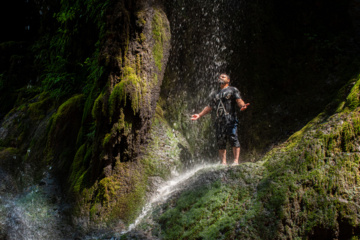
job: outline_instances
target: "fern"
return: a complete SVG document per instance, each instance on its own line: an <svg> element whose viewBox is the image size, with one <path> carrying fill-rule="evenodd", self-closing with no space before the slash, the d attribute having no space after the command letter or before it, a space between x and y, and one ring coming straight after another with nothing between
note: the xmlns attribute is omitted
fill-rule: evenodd
<svg viewBox="0 0 360 240"><path fill-rule="evenodd" d="M105 33L105 14L110 2L109 0L105 1L95 0L78 1L62 0L60 10L56 13L53 16L57 23L58 27L54 34L45 35L34 44L32 49L35 53L35 62L38 67L42 68L41 85L45 91L49 91L51 96L58 99L77 93L81 92L85 94L90 94L93 85L101 76L103 72L103 68L98 63L98 57L101 45L101 40ZM91 35L92 39L87 39L89 47L82 45L83 41L81 39L85 37L81 34L88 31L87 29L96 27L92 31L97 31L98 35ZM90 44L92 40L94 44Z"/></svg>

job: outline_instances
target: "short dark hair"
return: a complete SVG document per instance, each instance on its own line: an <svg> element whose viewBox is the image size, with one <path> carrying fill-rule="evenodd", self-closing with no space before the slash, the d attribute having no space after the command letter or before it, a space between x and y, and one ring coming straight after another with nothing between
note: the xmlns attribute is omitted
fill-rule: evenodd
<svg viewBox="0 0 360 240"><path fill-rule="evenodd" d="M221 73L220 76L223 75L225 75L227 78L228 79L230 80L230 76L226 73Z"/></svg>

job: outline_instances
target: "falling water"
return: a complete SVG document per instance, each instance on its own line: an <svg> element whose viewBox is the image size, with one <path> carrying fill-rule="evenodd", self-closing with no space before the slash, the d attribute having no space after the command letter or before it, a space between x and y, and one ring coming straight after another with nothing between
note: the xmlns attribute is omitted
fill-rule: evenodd
<svg viewBox="0 0 360 240"><path fill-rule="evenodd" d="M173 9L169 15L171 26L171 30L173 38L172 43L172 51L168 65L171 72L176 75L166 76L172 83L172 89L184 91L184 94L189 93L191 94L196 93L190 98L198 105L203 105L208 94L217 87L214 81L216 76L223 71L230 72L229 65L229 60L233 52L231 39L232 33L235 29L231 20L232 12L236 11L239 7L240 3L233 1L214 0L212 1L205 0L189 1L180 1L174 0L171 7ZM184 82L189 83L185 87ZM180 88L177 87L181 84Z"/></svg>
<svg viewBox="0 0 360 240"><path fill-rule="evenodd" d="M234 55L239 51L240 36L243 1L230 0L226 1L222 0L174 0L167 3L169 11L168 16L171 24L172 42L171 53L165 74L162 94L162 98L166 99L170 122L175 128L183 133L195 151L195 158L200 159L212 159L216 156L215 145L215 137L208 120L202 120L195 123L190 121L191 114L198 113L208 104L208 97L212 91L217 90L219 86L215 81L221 72L230 74L234 87L239 82L240 76L231 76L232 72L236 72L236 68L242 60Z"/></svg>

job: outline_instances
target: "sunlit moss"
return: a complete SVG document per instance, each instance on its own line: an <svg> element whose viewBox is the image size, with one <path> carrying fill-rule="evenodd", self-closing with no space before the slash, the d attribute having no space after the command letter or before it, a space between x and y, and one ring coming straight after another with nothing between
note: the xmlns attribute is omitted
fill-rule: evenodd
<svg viewBox="0 0 360 240"><path fill-rule="evenodd" d="M163 51L164 43L167 41L169 41L168 37L166 33L166 28L169 28L168 24L164 21L164 18L166 18L166 15L162 12L161 11L156 9L155 12L152 22L152 29L153 37L155 41L155 44L153 48L153 54L155 62L155 64L161 72L162 68Z"/></svg>
<svg viewBox="0 0 360 240"><path fill-rule="evenodd" d="M141 207L144 203L147 183L147 175L143 173L142 168L137 163L127 162L121 162L118 160L115 164L112 175L104 178L94 185L89 189L83 189L82 196L83 199L92 199L90 206L88 201L83 207L88 206L91 220L95 222L105 222L110 223L119 219L122 219L129 223L135 218L141 209Z"/></svg>
<svg viewBox="0 0 360 240"><path fill-rule="evenodd" d="M57 126L57 122L62 118L67 118L71 117L71 114L69 114L69 111L73 110L73 108L82 103L83 99L83 95L81 94L77 95L76 95L70 98L66 101L58 108L57 112L53 115L52 119L51 128L49 132L50 137L56 131L55 129L56 127L60 127L62 126Z"/></svg>
<svg viewBox="0 0 360 240"><path fill-rule="evenodd" d="M88 180L85 177L87 173L88 169L87 165L90 160L92 152L92 149L87 147L84 143L77 151L77 153L76 153L70 169L69 183L70 187L75 193L79 194L81 189L85 186L88 184L84 184L84 181Z"/></svg>
<svg viewBox="0 0 360 240"><path fill-rule="evenodd" d="M125 67L124 69L123 76L119 83L116 84L109 98L109 106L110 116L112 116L115 110L115 108L119 106L119 104L123 104L123 106L126 106L127 97L129 96L131 101L131 106L135 114L139 110L141 102L143 101L143 93L146 87L146 85L136 73L136 70L130 67Z"/></svg>
<svg viewBox="0 0 360 240"><path fill-rule="evenodd" d="M105 115L105 112L103 104L104 104L103 101L104 95L102 92L96 99L93 105L92 112L92 117L96 120L100 119L100 116Z"/></svg>
<svg viewBox="0 0 360 240"><path fill-rule="evenodd" d="M353 110L357 107L359 106L360 100L360 91L359 89L360 85L360 81L357 81L352 88L350 92L350 93L346 99L346 106L349 110Z"/></svg>

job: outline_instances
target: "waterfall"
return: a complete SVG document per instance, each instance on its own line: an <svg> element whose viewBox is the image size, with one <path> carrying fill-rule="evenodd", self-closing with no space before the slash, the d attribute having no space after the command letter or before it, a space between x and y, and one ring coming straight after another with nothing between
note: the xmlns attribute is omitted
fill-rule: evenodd
<svg viewBox="0 0 360 240"><path fill-rule="evenodd" d="M229 67L229 62L234 50L232 45L234 41L233 36L234 32L240 31L240 26L236 26L235 22L232 18L241 6L241 2L218 0L210 1L206 0L188 1L178 1L176 0L169 4L171 7L169 17L171 24L171 30L173 38L172 43L172 50L168 65L169 70L167 73L171 72L171 76L166 76L168 81L171 81L172 90L179 90L185 93L190 91L190 94L195 94L188 100L201 106L205 104L205 100L211 90L215 90L218 87L214 80L220 73L225 72L231 74L232 70ZM181 84L181 88L177 87ZM184 82L188 83L185 86Z"/></svg>
<svg viewBox="0 0 360 240"><path fill-rule="evenodd" d="M215 81L220 73L229 73L233 85L238 85L240 77L231 75L241 63L241 59L234 56L239 49L241 24L243 1L206 0L186 1L174 0L167 4L172 36L172 47L162 89L162 98L167 100L166 109L170 123L178 130L183 133L195 150L195 158L212 160L218 155L215 150L215 137L210 118L207 117L195 123L190 121L189 116L202 110L208 103L208 97L212 91L217 90L219 86Z"/></svg>

